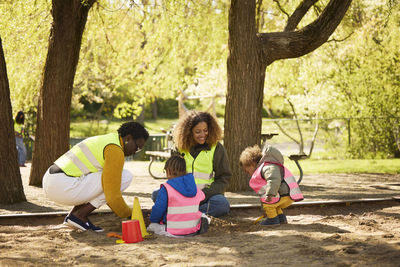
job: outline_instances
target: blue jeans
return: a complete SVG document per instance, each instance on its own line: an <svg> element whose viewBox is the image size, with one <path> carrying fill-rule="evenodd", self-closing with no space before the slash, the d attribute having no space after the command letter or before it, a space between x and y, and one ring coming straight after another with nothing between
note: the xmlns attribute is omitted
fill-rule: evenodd
<svg viewBox="0 0 400 267"><path fill-rule="evenodd" d="M220 217L229 213L230 208L230 204L228 200L226 199L224 195L220 194L218 194L210 197L207 202L204 203L200 205L199 209L201 212L214 217ZM159 189L152 192L152 199L155 203Z"/></svg>
<svg viewBox="0 0 400 267"><path fill-rule="evenodd" d="M18 150L18 164L20 165L24 165L26 160L27 151L25 146L23 142L23 138L19 137L15 137L17 152Z"/></svg>

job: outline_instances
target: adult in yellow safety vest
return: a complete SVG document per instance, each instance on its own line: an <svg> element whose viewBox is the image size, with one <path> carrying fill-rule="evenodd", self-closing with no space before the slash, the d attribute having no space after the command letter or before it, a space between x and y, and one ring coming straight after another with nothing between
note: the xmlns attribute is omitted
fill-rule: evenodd
<svg viewBox="0 0 400 267"><path fill-rule="evenodd" d="M140 124L136 122L128 122L121 125L117 132L91 137L84 140L73 147L54 162L49 168L43 178L43 188L47 197L58 204L74 206L64 220L64 224L80 230L91 230L102 233L103 229L94 225L88 218L89 214L96 209L105 204L109 206L116 215L122 218L128 218L131 214L131 210L122 197L122 192L130 185L133 176L128 170L123 169L125 158L138 152L143 148L149 136L147 130Z"/></svg>
<svg viewBox="0 0 400 267"><path fill-rule="evenodd" d="M229 201L225 198L224 193L227 186L232 175L226 151L223 145L219 142L222 138L222 130L214 116L207 112L189 111L186 116L180 119L173 132L173 137L177 150L185 159L188 173L193 173L197 187L203 191L205 195L205 199L200 204L200 211L208 215L215 217L219 217L228 213L230 208ZM152 195L155 196L156 192Z"/></svg>

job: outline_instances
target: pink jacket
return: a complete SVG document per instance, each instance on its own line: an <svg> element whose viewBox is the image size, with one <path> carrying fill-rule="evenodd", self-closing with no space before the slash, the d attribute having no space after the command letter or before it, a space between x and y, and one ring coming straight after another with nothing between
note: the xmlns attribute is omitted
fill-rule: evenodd
<svg viewBox="0 0 400 267"><path fill-rule="evenodd" d="M204 200L205 196L202 190L197 189L197 194L193 197L185 197L175 189L167 183L165 183L162 185L166 188L168 196L168 204L166 220L166 231L174 235L186 235L196 233L200 229L201 223L201 218L202 214L199 210L199 205L202 200Z"/></svg>
<svg viewBox="0 0 400 267"><path fill-rule="evenodd" d="M276 203L281 199L279 193L271 199L273 200L269 202L266 201L267 194L265 189L268 182L262 177L261 173L264 166L270 164L274 164L280 166L284 169L284 177L282 181L288 185L289 189L289 194L292 200L296 201L300 201L304 199L303 195L294 177L290 171L285 167L281 164L274 162L264 162L259 166L253 174L249 182L249 186L258 194L260 195L260 198L263 203L271 204Z"/></svg>

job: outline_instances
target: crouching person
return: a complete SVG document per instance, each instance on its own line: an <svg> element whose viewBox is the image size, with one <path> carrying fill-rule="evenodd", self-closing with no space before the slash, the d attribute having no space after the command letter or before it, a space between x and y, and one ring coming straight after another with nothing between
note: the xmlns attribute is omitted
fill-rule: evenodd
<svg viewBox="0 0 400 267"><path fill-rule="evenodd" d="M133 176L130 171L123 169L124 166L125 156L129 156L139 152L144 146L149 136L148 132L141 124L134 122L126 122L120 126L117 132L87 138L73 147L67 152L55 161L49 168L43 178L43 188L47 197L58 204L72 206L73 207L64 220L64 224L73 228L83 230L81 231L91 230L102 233L103 229L93 224L88 217L94 210L100 207L106 203L118 217L125 218L131 216L131 209L126 203L122 196L122 191L128 188L132 180Z"/></svg>
<svg viewBox="0 0 400 267"><path fill-rule="evenodd" d="M165 169L168 181L162 185L157 195L156 200L150 215L150 223L148 230L157 234L175 237L182 236L191 236L208 231L209 218L199 211L200 202L205 198L203 191L198 189L195 182L193 174L186 174L186 163L183 157L177 156L173 156L166 161Z"/></svg>
<svg viewBox="0 0 400 267"><path fill-rule="evenodd" d="M279 150L271 146L267 146L263 153L257 144L256 146L246 148L241 154L239 161L243 170L252 176L249 182L250 187L260 196L260 199L267 218L259 223L262 225L272 226L274 225L287 224L287 219L282 209L289 207L294 201L299 201L303 200L303 196L295 179L289 170L283 165L284 161L283 157Z"/></svg>

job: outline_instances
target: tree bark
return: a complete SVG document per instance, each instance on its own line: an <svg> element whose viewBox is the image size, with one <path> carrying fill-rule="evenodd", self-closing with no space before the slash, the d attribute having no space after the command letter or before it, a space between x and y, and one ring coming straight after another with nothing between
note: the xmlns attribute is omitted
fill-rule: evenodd
<svg viewBox="0 0 400 267"><path fill-rule="evenodd" d="M49 45L44 71L38 106L37 126L36 133L35 145L30 176L29 185L42 187L42 178L48 168L55 160L69 149L70 114L72 93L74 78L79 57L82 36L87 19L88 13L95 0L52 0L52 10L53 22L50 34Z"/></svg>
<svg viewBox="0 0 400 267"><path fill-rule="evenodd" d="M229 15L229 55L227 63L228 77L228 88L225 115L224 145L228 152L231 168L234 175L227 189L229 191L241 191L249 189L248 184L248 175L241 171L237 161L242 150L248 146L256 144L260 142L261 134L261 117L263 97L263 88L265 76L265 64L260 60L262 51L257 42L255 15L255 1L242 1L232 0Z"/></svg>
<svg viewBox="0 0 400 267"><path fill-rule="evenodd" d="M0 139L1 143L0 150L0 204L11 204L19 202L26 201L19 169L18 164L16 145L14 131L11 101L10 100L10 92L5 59L3 50L1 36L0 38L0 120L3 124L0 128Z"/></svg>
<svg viewBox="0 0 400 267"><path fill-rule="evenodd" d="M307 26L297 31L293 31L314 1L310 0L304 0L288 20L288 25L285 32L263 33L257 33L255 16L256 6L256 0L231 0L229 16L229 54L227 63L228 83L225 113L224 140L233 174L230 184L226 190L231 191L242 191L248 188L248 176L239 168L238 161L241 151L248 146L260 143L261 131L261 119L266 68L276 60L290 58L294 58L302 56L313 51L327 41L329 37L338 26L350 5L351 0L331 0L318 18Z"/></svg>

